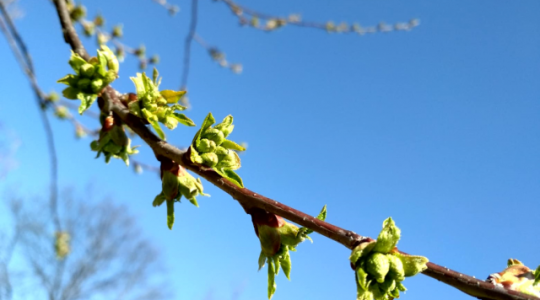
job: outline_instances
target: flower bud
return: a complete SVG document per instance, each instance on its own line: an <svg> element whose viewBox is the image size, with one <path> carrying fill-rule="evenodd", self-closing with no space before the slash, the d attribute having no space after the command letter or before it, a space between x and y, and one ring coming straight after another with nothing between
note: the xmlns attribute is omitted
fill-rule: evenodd
<svg viewBox="0 0 540 300"><path fill-rule="evenodd" d="M112 70L110 70L106 72L104 79L105 84L107 85L112 82L118 77L116 72Z"/></svg>
<svg viewBox="0 0 540 300"><path fill-rule="evenodd" d="M378 283L383 283L386 275L389 271L389 261L386 255L381 253L372 253L366 260L365 264L365 268L368 273L373 276Z"/></svg>
<svg viewBox="0 0 540 300"><path fill-rule="evenodd" d="M111 35L116 38L121 38L123 35L122 25L117 25L113 27L112 33Z"/></svg>
<svg viewBox="0 0 540 300"><path fill-rule="evenodd" d="M197 141L196 150L202 153L214 152L216 149L216 144L214 141L207 139L201 139L198 143Z"/></svg>
<svg viewBox="0 0 540 300"><path fill-rule="evenodd" d="M217 146L219 146L225 139L224 133L219 130L214 128L209 128L202 134L201 138L203 139L205 138L214 141Z"/></svg>
<svg viewBox="0 0 540 300"><path fill-rule="evenodd" d="M119 154L122 150L122 146L116 145L115 143L109 142L103 147L103 151L106 152L108 152L115 155Z"/></svg>
<svg viewBox="0 0 540 300"><path fill-rule="evenodd" d="M63 106L58 106L55 111L55 115L59 118L61 119L65 119L69 116L69 112L67 108Z"/></svg>
<svg viewBox="0 0 540 300"><path fill-rule="evenodd" d="M94 74L95 71L94 66L88 63L86 63L80 67L80 71L81 75L87 78L91 78Z"/></svg>
<svg viewBox="0 0 540 300"><path fill-rule="evenodd" d="M268 257L272 257L280 250L281 244L281 235L279 231L279 228L285 225L285 220L278 216L274 214L265 211L261 209L253 209L250 213L252 217L252 221L254 226L255 232L260 241L262 250L264 254Z"/></svg>
<svg viewBox="0 0 540 300"><path fill-rule="evenodd" d="M393 291L396 287L396 282L394 279L388 278L383 282L384 283L379 284L379 289L380 287L381 292L385 293L385 294Z"/></svg>
<svg viewBox="0 0 540 300"><path fill-rule="evenodd" d="M79 71L82 65L86 64L86 61L79 56L79 55L72 52L72 54L68 62L69 64L76 73L79 74Z"/></svg>
<svg viewBox="0 0 540 300"><path fill-rule="evenodd" d="M304 241L306 239L302 236L298 235L299 229L296 225L286 222L285 221L283 226L279 227L278 231L280 232L281 238L282 243L289 246L295 247L300 243Z"/></svg>
<svg viewBox="0 0 540 300"><path fill-rule="evenodd" d="M216 166L218 163L218 156L214 153L205 153L201 155L201 157L203 160L205 165L212 167Z"/></svg>
<svg viewBox="0 0 540 300"><path fill-rule="evenodd" d="M77 86L78 88L84 91L88 89L89 88L91 83L90 79L86 78L85 78L78 80Z"/></svg>
<svg viewBox="0 0 540 300"><path fill-rule="evenodd" d="M123 127L120 125L117 125L113 126L109 133L113 142L118 145L121 146L127 146L129 143L129 139L126 134Z"/></svg>
<svg viewBox="0 0 540 300"><path fill-rule="evenodd" d="M389 268L388 277L392 278L398 281L403 281L405 278L405 274L403 264L401 260L397 257L394 255L389 254L387 256L389 263Z"/></svg>
<svg viewBox="0 0 540 300"><path fill-rule="evenodd" d="M102 90L103 86L103 81L100 79L96 79L91 82L91 88L94 93L98 93Z"/></svg>

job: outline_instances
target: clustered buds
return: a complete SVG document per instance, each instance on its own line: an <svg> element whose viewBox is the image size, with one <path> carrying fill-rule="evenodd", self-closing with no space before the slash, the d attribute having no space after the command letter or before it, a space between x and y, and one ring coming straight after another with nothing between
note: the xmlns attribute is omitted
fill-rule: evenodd
<svg viewBox="0 0 540 300"><path fill-rule="evenodd" d="M245 148L232 141L226 139L234 128L233 121L233 117L230 115L224 118L222 122L212 127L215 122L213 115L210 112L205 119L200 129L195 136L190 147L191 152L190 157L192 162L210 167L222 176L239 186L243 188L243 183L241 178L233 171L240 168L241 164L240 159L236 151L244 151Z"/></svg>
<svg viewBox="0 0 540 300"><path fill-rule="evenodd" d="M396 246L400 238L401 232L392 219L388 217L383 223L383 228L376 241L372 240L363 242L356 246L350 257L351 265L355 270L355 274L357 287L357 300L388 300L399 297L400 291L407 291L402 282L406 277L413 276L426 269L427 258L420 256L415 256L403 254L398 251Z"/></svg>
<svg viewBox="0 0 540 300"><path fill-rule="evenodd" d="M167 159L163 159L160 166L162 183L162 192L156 196L153 202L154 207L159 206L166 201L167 205L167 224L170 230L172 228L175 220L174 211L174 202L180 202L181 197L183 196L189 200L194 205L198 207L198 203L196 199L197 195L208 196L210 195L203 193L203 186L201 180L198 178L196 179L191 175L181 166L175 162Z"/></svg>
<svg viewBox="0 0 540 300"><path fill-rule="evenodd" d="M158 72L154 67L153 77L153 81L144 73L137 73L135 77L130 77L135 85L137 94L137 98L132 101L128 102L128 107L131 113L139 117L147 120L152 126L161 139L165 139L165 135L158 122L162 123L171 130L177 127L178 123L188 126L195 126L192 120L183 114L176 112L186 110L186 107L179 105L178 101L185 95L186 91L179 91L167 90L159 91L159 87L161 79L157 80Z"/></svg>
<svg viewBox="0 0 540 300"><path fill-rule="evenodd" d="M58 259L64 259L70 252L70 236L68 232L60 231L59 231L55 233L55 241L54 246L56 255Z"/></svg>
<svg viewBox="0 0 540 300"><path fill-rule="evenodd" d="M123 124L119 117L113 114L111 115L106 115L102 113L100 116L100 121L102 125L99 135L99 139L94 141L90 144L92 151L98 151L96 158L100 156L102 152L104 154L106 163L109 163L111 157L122 159L129 167L129 156L138 153L137 147L131 147L131 141L127 136L124 129Z"/></svg>
<svg viewBox="0 0 540 300"><path fill-rule="evenodd" d="M507 289L513 290L537 297L540 297L540 275L540 266L534 271L531 270L520 261L512 258L508 260L506 269L498 273L490 274L486 281L496 285L501 286Z"/></svg>
<svg viewBox="0 0 540 300"><path fill-rule="evenodd" d="M114 54L107 46L103 45L97 52L97 57L93 57L87 62L77 54L73 52L69 61L70 65L76 74L69 74L57 81L69 86L61 92L66 99L79 99L81 102L78 112L81 114L91 106L97 97L105 87L115 80L118 76L119 66L118 60Z"/></svg>
<svg viewBox="0 0 540 300"><path fill-rule="evenodd" d="M296 251L296 246L306 239L312 240L308 235L313 232L304 227L300 228L293 224L287 222L281 217L261 209L255 208L250 211L256 235L259 239L261 246L261 251L258 262L259 266L259 270L268 262L268 298L271 299L276 290L275 276L279 274L280 267L288 278L290 281L291 261L289 250ZM326 217L326 206L324 206L317 218L324 221Z"/></svg>

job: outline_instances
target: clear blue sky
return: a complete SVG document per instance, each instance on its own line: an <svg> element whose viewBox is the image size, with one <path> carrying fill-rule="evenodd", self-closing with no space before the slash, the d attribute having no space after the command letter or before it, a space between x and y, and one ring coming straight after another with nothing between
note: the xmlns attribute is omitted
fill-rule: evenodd
<svg viewBox="0 0 540 300"><path fill-rule="evenodd" d="M304 20L359 22L364 25L421 19L421 26L412 31L362 36L330 34L321 31L289 27L268 34L239 26L224 4L201 0L199 35L225 52L230 61L243 63L245 72L238 76L217 66L199 45L194 44L189 94L193 107L187 114L199 125L210 110L218 120L231 113L237 125L231 139L250 143L239 171L249 189L314 215L327 203L329 222L375 238L385 218L392 216L402 230L401 250L426 256L433 262L481 278L504 268L509 257L517 258L534 268L540 264L538 226L540 203L540 2L532 0L512 1L308 1L304 0L240 2L273 14L301 13ZM165 207L153 208L150 203L161 188L156 174L136 175L119 160L106 165L89 150L90 139L75 141L70 123L53 121L58 149L61 187L77 186L81 191L90 183L129 207L162 252L177 299L231 299L236 290L241 292L239 299L266 299L266 272L257 272L259 245L248 215L226 194L206 182L204 187L213 197L199 199L200 209L184 202L177 207L177 222L172 232L166 228ZM0 120L3 126L15 131L22 143L16 155L19 166L0 183L0 190L16 187L24 192L45 194L49 177L49 165L44 135L31 92L3 37L0 41L1 73ZM189 8L188 1L175 1L183 10L175 17L169 17L164 9L149 0L85 1L91 15L100 10L109 24L124 23L126 45L146 44L148 52L161 55L162 88L178 89ZM279 274L275 299L355 299L354 275L348 264L349 250L314 233L314 244L302 244L292 256L292 282ZM55 81L68 73L69 48L63 42L52 4L48 1L20 1L26 16L16 22L34 57L39 82L45 90L62 90ZM404 282L409 290L401 299L470 299L466 295L421 274ZM120 79L113 86L120 91L134 91L129 78L137 71L136 62L129 58L121 67ZM186 147L197 130L181 128L167 134L171 143ZM148 147L142 147L139 159L157 166ZM94 52L93 40L86 40L89 51ZM83 117L84 124L96 125L93 120Z"/></svg>

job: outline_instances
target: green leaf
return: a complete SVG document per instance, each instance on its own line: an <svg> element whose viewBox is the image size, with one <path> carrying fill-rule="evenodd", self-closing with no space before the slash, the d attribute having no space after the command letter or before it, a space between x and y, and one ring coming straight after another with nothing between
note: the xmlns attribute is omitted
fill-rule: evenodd
<svg viewBox="0 0 540 300"><path fill-rule="evenodd" d="M376 242L374 241L369 241L367 242L363 242L354 248L350 257L351 258L349 258L352 264L356 264L359 258L364 257L365 257L371 252L374 247Z"/></svg>
<svg viewBox="0 0 540 300"><path fill-rule="evenodd" d="M105 54L101 50L97 50L97 57L100 65L103 69L104 71L106 67L107 69L107 58Z"/></svg>
<svg viewBox="0 0 540 300"><path fill-rule="evenodd" d="M147 119L148 121L154 129L159 137L163 140L166 140L165 135L158 122L159 121L157 121L153 119Z"/></svg>
<svg viewBox="0 0 540 300"><path fill-rule="evenodd" d="M65 84L69 86L75 85L77 81L77 77L76 76L72 74L69 74L65 76L57 81L57 83L60 83Z"/></svg>
<svg viewBox="0 0 540 300"><path fill-rule="evenodd" d="M160 91L161 96L168 102L166 103L177 103L186 93L186 91L179 91L167 90L164 90Z"/></svg>
<svg viewBox="0 0 540 300"><path fill-rule="evenodd" d="M317 219L322 220L320 221L325 221L327 214L327 207L325 204L322 209L321 210L321 211L317 217Z"/></svg>
<svg viewBox="0 0 540 300"><path fill-rule="evenodd" d="M395 253L394 255L395 255L401 260L403 264L404 272L405 277L408 277L413 276L420 272L425 271L423 270L427 269L426 263L430 261L426 257L420 256L407 255L399 253Z"/></svg>
<svg viewBox="0 0 540 300"><path fill-rule="evenodd" d="M79 89L71 87L66 87L62 92L62 93L65 98L73 100L78 99L78 94L81 93Z"/></svg>
<svg viewBox="0 0 540 300"><path fill-rule="evenodd" d="M241 188L244 188L243 182L240 176L232 170L226 169L222 171L222 176L226 178Z"/></svg>
<svg viewBox="0 0 540 300"><path fill-rule="evenodd" d="M276 291L275 276L274 264L272 260L270 259L268 259L268 299L270 300L275 292Z"/></svg>
<svg viewBox="0 0 540 300"><path fill-rule="evenodd" d="M383 223L383 228L378 237L377 242L373 251L383 253L389 253L397 244L400 238L401 231L395 224L392 218L387 218Z"/></svg>
<svg viewBox="0 0 540 300"><path fill-rule="evenodd" d="M224 148L239 151L245 151L246 149L240 145L232 141L228 140L224 140L221 144L220 146L221 146Z"/></svg>
<svg viewBox="0 0 540 300"><path fill-rule="evenodd" d="M68 62L69 64L76 73L79 74L80 67L88 62L86 62L86 61L77 54L72 51L71 52L71 56L69 61Z"/></svg>
<svg viewBox="0 0 540 300"><path fill-rule="evenodd" d="M146 90L145 85L143 81L143 77L141 73L136 73L136 77L130 77L136 88L136 92L139 97L142 97L146 92Z"/></svg>
<svg viewBox="0 0 540 300"><path fill-rule="evenodd" d="M153 82L156 83L157 83L157 78L158 80L159 73L157 69L157 68L154 67L153 70Z"/></svg>
<svg viewBox="0 0 540 300"><path fill-rule="evenodd" d="M171 231L175 220L174 209L174 201L172 200L168 200L167 203L167 225Z"/></svg>
<svg viewBox="0 0 540 300"><path fill-rule="evenodd" d="M359 267L356 270L356 279L358 284L363 290L368 291L369 286L368 285L368 281L367 279L368 275L366 271L363 268Z"/></svg>
<svg viewBox="0 0 540 300"><path fill-rule="evenodd" d="M279 258L276 254L272 259L273 259L275 267L274 266L275 272L276 277L279 274L280 268L281 267Z"/></svg>
<svg viewBox="0 0 540 300"><path fill-rule="evenodd" d="M261 252L258 260L259 270L258 268L259 272L261 268L264 267L267 258L263 251L261 249Z"/></svg>
<svg viewBox="0 0 540 300"><path fill-rule="evenodd" d="M193 198L187 198L191 203L197 207L199 207L198 203L195 197L191 197Z"/></svg>
<svg viewBox="0 0 540 300"><path fill-rule="evenodd" d="M166 199L163 194L164 193L159 193L161 194L158 194L155 198L153 202L153 206L156 207L161 205Z"/></svg>
<svg viewBox="0 0 540 300"><path fill-rule="evenodd" d="M90 108L90 107L96 99L98 95L90 94L78 93L77 96L78 99L81 100L81 103L78 110L79 114L83 115L83 112Z"/></svg>
<svg viewBox="0 0 540 300"><path fill-rule="evenodd" d="M291 261L290 256L288 249L288 246L284 246L286 249L280 259L281 265L281 266L286 277L290 280L291 265Z"/></svg>
<svg viewBox="0 0 540 300"><path fill-rule="evenodd" d="M534 274L534 281L533 285L536 286L540 281L540 265L539 265L536 270L535 270L533 274Z"/></svg>
<svg viewBox="0 0 540 300"><path fill-rule="evenodd" d="M192 145L190 145L190 160L195 163L199 164L203 164L204 162L203 160L197 151L196 151L194 146Z"/></svg>
<svg viewBox="0 0 540 300"><path fill-rule="evenodd" d="M204 131L215 123L215 120L212 114L213 113L209 113L204 120L202 126L201 124L201 129L197 132L194 138L193 143L200 140L201 133L204 132Z"/></svg>
<svg viewBox="0 0 540 300"><path fill-rule="evenodd" d="M189 118L183 114L179 113L173 113L174 118L180 123L187 126L196 126L194 122Z"/></svg>

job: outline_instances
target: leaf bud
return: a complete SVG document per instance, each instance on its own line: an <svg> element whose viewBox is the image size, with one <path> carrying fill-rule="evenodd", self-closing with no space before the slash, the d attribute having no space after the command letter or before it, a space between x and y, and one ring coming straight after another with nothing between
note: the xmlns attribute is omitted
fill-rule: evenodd
<svg viewBox="0 0 540 300"><path fill-rule="evenodd" d="M217 146L219 146L225 139L224 133L219 130L214 128L209 128L202 134L201 138L203 139L205 138L214 141Z"/></svg>
<svg viewBox="0 0 540 300"><path fill-rule="evenodd" d="M405 278L405 274L402 261L397 257L395 255L389 254L387 256L389 263L389 269L388 276L398 281L403 281Z"/></svg>
<svg viewBox="0 0 540 300"><path fill-rule="evenodd" d="M62 119L66 119L69 115L69 113L68 109L64 106L57 106L55 110L55 114L58 118Z"/></svg>
<svg viewBox="0 0 540 300"><path fill-rule="evenodd" d="M122 25L117 25L113 27L112 34L111 32L112 37L119 38L121 38L123 35Z"/></svg>
<svg viewBox="0 0 540 300"><path fill-rule="evenodd" d="M178 177L170 171L163 171L162 184L162 192L165 197L167 200L171 200L176 199L179 195L178 196L179 188L180 184L179 183Z"/></svg>
<svg viewBox="0 0 540 300"><path fill-rule="evenodd" d="M214 141L207 139L201 139L201 140L197 142L196 148L200 153L204 153L213 152L216 150L216 144Z"/></svg>
<svg viewBox="0 0 540 300"><path fill-rule="evenodd" d="M218 163L218 158L216 154L211 152L209 153L205 153L201 155L201 157L203 160L204 164L210 167L213 167L217 165Z"/></svg>
<svg viewBox="0 0 540 300"><path fill-rule="evenodd" d="M366 259L365 266L366 270L369 274L373 276L378 283L384 282L385 277L389 271L389 261L386 255L381 253L373 253Z"/></svg>
<svg viewBox="0 0 540 300"><path fill-rule="evenodd" d="M91 82L91 88L94 93L99 93L103 88L104 87L103 82L101 79L96 79Z"/></svg>
<svg viewBox="0 0 540 300"><path fill-rule="evenodd" d="M235 151L228 151L228 153L226 156L219 160L217 167L220 168L226 169L235 170L239 169L241 165L240 159L238 155Z"/></svg>
<svg viewBox="0 0 540 300"><path fill-rule="evenodd" d="M90 87L91 81L91 80L87 78L82 78L84 79L80 79L77 83L77 87L81 90L86 91Z"/></svg>

